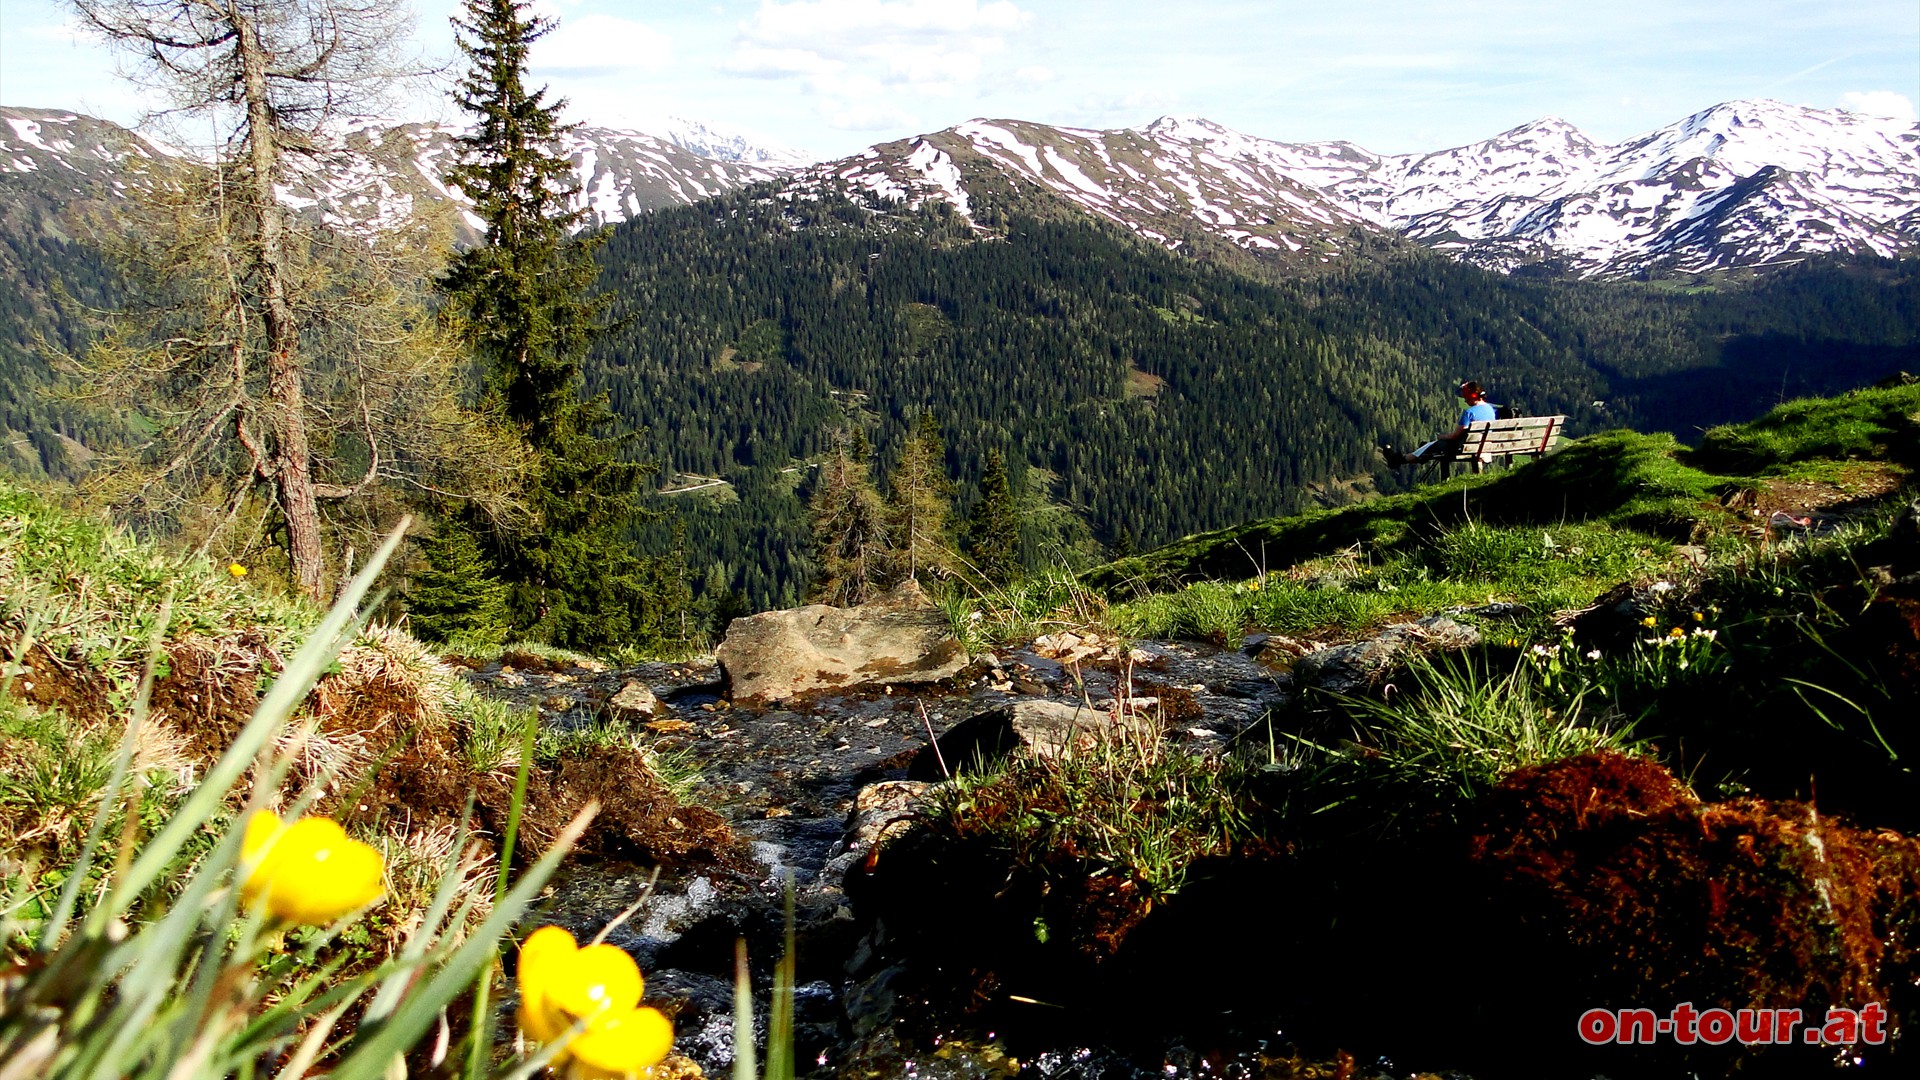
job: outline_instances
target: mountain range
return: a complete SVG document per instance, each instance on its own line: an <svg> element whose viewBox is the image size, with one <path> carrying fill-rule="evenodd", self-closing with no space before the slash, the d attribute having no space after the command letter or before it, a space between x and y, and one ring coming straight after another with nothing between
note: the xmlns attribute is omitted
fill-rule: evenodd
<svg viewBox="0 0 1920 1080"><path fill-rule="evenodd" d="M808 198L827 188L861 193L874 202L939 200L973 221L998 197L1045 200L1118 223L1145 239L1194 254L1233 250L1278 267L1324 263L1360 247L1401 238L1495 271L1543 269L1592 277L1669 276L1772 267L1830 254L1896 257L1920 250L1920 125L1757 99L1720 104L1620 144L1606 145L1556 117L1539 120L1467 146L1420 154L1380 155L1346 142L1287 143L1241 134L1205 119L1164 117L1138 129L1086 130L1010 120L976 120L825 163L686 121L666 121L651 133L583 126L568 134L562 149L575 163L581 187L577 203L595 226L769 181L787 198ZM456 130L449 125L353 120L296 163L281 192L287 203L343 227L389 224L428 204L465 204L439 177L451 160ZM0 107L0 188L28 188L45 198L105 195L120 183L125 161L177 152L109 122L65 112ZM472 239L474 222L464 218L461 238Z"/></svg>

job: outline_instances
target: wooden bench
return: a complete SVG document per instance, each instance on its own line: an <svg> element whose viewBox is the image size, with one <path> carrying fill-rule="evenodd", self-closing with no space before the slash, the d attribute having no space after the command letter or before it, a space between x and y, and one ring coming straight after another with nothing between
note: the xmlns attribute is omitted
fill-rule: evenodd
<svg viewBox="0 0 1920 1080"><path fill-rule="evenodd" d="M1518 417L1503 420L1479 421L1469 424L1458 448L1450 454L1437 454L1422 459L1419 464L1439 464L1443 476L1453 463L1467 463L1476 474L1495 460L1523 455L1537 458L1555 449L1561 440L1566 416Z"/></svg>

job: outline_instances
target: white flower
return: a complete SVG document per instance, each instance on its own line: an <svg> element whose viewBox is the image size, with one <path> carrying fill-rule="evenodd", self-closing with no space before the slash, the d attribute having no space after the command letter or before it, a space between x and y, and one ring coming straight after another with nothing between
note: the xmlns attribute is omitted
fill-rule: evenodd
<svg viewBox="0 0 1920 1080"><path fill-rule="evenodd" d="M1601 650L1597 648L1588 651L1585 655L1588 660L1597 660L1601 658L1602 654Z"/></svg>
<svg viewBox="0 0 1920 1080"><path fill-rule="evenodd" d="M1651 591L1655 593L1664 593L1672 590L1675 586L1670 582L1662 580L1655 583L1651 587Z"/></svg>

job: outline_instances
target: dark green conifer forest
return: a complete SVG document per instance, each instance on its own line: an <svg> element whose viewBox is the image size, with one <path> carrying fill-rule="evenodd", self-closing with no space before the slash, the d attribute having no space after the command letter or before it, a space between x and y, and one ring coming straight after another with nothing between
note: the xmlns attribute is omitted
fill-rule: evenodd
<svg viewBox="0 0 1920 1080"><path fill-rule="evenodd" d="M940 204L914 211L833 198L789 203L762 189L654 213L614 229L599 257L618 328L595 347L585 377L641 435L636 452L667 470L732 479L734 498L676 497L695 566L714 560L756 608L799 603L809 590L805 513L811 470L833 429L851 423L870 432L880 477L890 474L920 410L939 416L962 517L973 507L989 449L1003 448L1022 495L1083 519L1100 545L1154 546L1188 533L1309 506L1308 483L1364 477L1390 491L1398 482L1373 451L1378 439L1412 443L1451 426L1460 409L1451 389L1470 376L1525 413L1567 413L1574 435L1614 426L1673 431L1685 440L1711 424L1753 416L1784 397L1830 392L1915 366L1920 284L1911 264L1817 265L1703 287L1501 276L1416 250L1281 279L1179 257L1095 221L1009 215L1004 229L984 234ZM1061 515L1048 527L1023 527L1025 565L1087 557Z"/></svg>

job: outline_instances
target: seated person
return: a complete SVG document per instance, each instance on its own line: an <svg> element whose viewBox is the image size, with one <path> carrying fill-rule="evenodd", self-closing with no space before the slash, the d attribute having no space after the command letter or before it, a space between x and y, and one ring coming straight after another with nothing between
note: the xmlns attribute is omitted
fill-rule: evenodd
<svg viewBox="0 0 1920 1080"><path fill-rule="evenodd" d="M1497 407L1487 401L1481 388L1475 381L1466 381L1460 385L1457 392L1468 404L1461 415L1458 426L1448 434L1423 444L1410 454L1403 454L1389 445L1382 445L1381 449L1389 466L1398 467L1438 457L1446 457L1456 452L1465 437L1467 426L1473 422L1497 420Z"/></svg>

